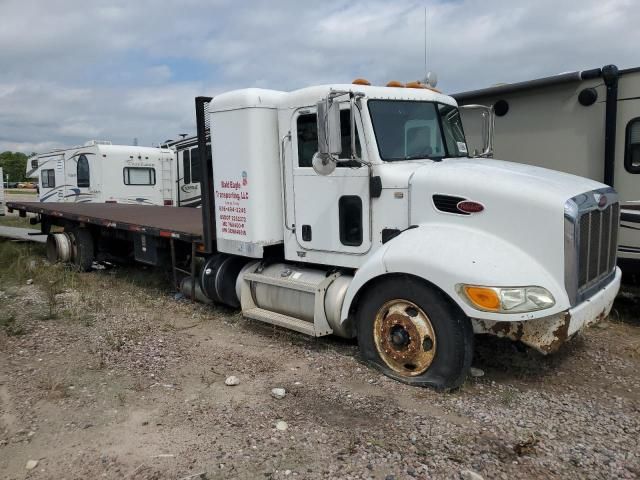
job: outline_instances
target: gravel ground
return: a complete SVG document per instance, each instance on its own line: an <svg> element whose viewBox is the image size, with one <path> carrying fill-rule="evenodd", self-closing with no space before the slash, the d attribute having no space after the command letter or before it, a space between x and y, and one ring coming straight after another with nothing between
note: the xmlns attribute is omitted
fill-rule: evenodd
<svg viewBox="0 0 640 480"><path fill-rule="evenodd" d="M120 269L64 276L63 287L53 291L44 277L16 286L0 285L2 328L0 332L0 471L9 479L38 478L72 479L289 478L466 478L638 478L640 474L640 375L640 301L635 287L620 297L610 320L586 331L554 356L544 357L509 341L478 337L474 365L485 375L471 378L457 392L443 393L398 384L360 363L356 344L329 337L314 339L244 319L233 310L191 304L154 285L138 270ZM285 388L285 398L273 398L272 388ZM240 379L237 386L224 385L231 374Z"/></svg>

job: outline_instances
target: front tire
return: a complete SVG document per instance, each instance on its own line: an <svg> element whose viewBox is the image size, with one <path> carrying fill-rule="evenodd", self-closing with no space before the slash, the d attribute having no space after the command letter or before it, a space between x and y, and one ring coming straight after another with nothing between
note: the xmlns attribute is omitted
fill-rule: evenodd
<svg viewBox="0 0 640 480"><path fill-rule="evenodd" d="M417 279L406 276L380 281L369 289L360 303L356 316L358 343L364 359L388 376L407 384L447 389L457 388L462 384L470 368L473 355L473 329L467 316L441 292Z"/></svg>

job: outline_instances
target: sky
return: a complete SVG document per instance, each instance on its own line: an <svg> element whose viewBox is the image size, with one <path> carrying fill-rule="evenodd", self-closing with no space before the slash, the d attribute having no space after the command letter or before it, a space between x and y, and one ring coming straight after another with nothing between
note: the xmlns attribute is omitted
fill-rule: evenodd
<svg viewBox="0 0 640 480"><path fill-rule="evenodd" d="M116 144L152 145L195 131L194 96L212 96L236 88L255 87L290 90L321 83L347 83L360 76L380 85L392 80L409 81L424 78L425 7L427 11L427 70L438 73L438 88L450 93L613 64L621 68L640 66L640 4L636 0L526 1L481 0L375 1L347 0L300 1L152 0L0 0L0 151L44 152L51 149L82 144L91 139L109 140Z"/></svg>

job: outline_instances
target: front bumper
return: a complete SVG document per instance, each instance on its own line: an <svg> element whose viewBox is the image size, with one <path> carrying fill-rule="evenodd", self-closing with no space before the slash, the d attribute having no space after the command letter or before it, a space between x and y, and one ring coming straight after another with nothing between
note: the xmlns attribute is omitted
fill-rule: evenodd
<svg viewBox="0 0 640 480"><path fill-rule="evenodd" d="M475 334L486 333L521 341L527 345L545 354L557 351L561 345L586 326L596 323L606 318L611 310L615 298L620 288L621 276L621 270L617 267L614 279L596 293L575 307L552 316L533 320L506 322L472 319Z"/></svg>

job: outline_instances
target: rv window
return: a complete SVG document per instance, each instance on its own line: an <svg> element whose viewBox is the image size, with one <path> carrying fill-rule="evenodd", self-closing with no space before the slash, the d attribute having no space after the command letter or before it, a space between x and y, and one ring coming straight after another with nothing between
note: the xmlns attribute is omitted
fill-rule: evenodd
<svg viewBox="0 0 640 480"><path fill-rule="evenodd" d="M32 169L36 169L38 166L38 159L34 159L32 160L31 161L31 167Z"/></svg>
<svg viewBox="0 0 640 480"><path fill-rule="evenodd" d="M77 166L77 186L82 188L86 188L90 187L90 176L89 163L87 158L84 154L79 156Z"/></svg>
<svg viewBox="0 0 640 480"><path fill-rule="evenodd" d="M41 179L42 187L45 188L54 188L55 186L55 171L52 169L41 170Z"/></svg>
<svg viewBox="0 0 640 480"><path fill-rule="evenodd" d="M630 120L627 126L626 131L625 165L626 170L632 173L636 174L640 173L640 117Z"/></svg>
<svg viewBox="0 0 640 480"><path fill-rule="evenodd" d="M123 177L125 185L155 185L156 181L155 168L137 167L125 167L123 170Z"/></svg>
<svg viewBox="0 0 640 480"><path fill-rule="evenodd" d="M184 171L183 180L184 184L188 184L191 183L191 169L190 150L187 150L183 151L183 173Z"/></svg>
<svg viewBox="0 0 640 480"><path fill-rule="evenodd" d="M298 160L298 166L303 167L312 167L312 156L318 151L318 146L316 114L306 114L298 117L297 124ZM344 108L340 113L342 144L342 153L340 158L348 159L350 157L351 147L350 124L350 110ZM362 165L355 161L339 162L337 167L358 167ZM356 155L361 158L361 148L356 128Z"/></svg>
<svg viewBox="0 0 640 480"><path fill-rule="evenodd" d="M196 183L200 182L200 174L201 170L199 152L198 148L191 149L191 182Z"/></svg>

